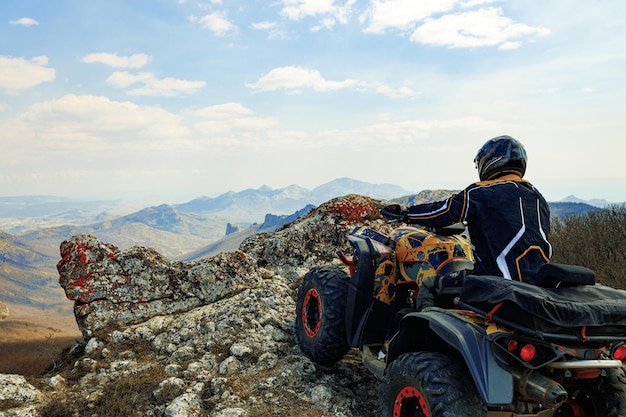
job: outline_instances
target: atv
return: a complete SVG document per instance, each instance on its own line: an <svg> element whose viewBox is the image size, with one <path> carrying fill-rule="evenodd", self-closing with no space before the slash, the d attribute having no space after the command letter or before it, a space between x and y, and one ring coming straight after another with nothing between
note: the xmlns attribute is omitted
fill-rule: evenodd
<svg viewBox="0 0 626 417"><path fill-rule="evenodd" d="M626 292L595 283L595 273L583 267L549 263L540 268L535 285L492 276L471 275L473 263L471 243L464 234L464 226L433 230L404 224L386 235L366 227L355 227L348 237L355 253L350 256L338 251L343 267L327 265L312 268L304 277L297 295L295 335L302 352L315 363L328 367L341 360L353 347L359 349L363 364L380 380L377 417L533 417L626 417L626 379L623 362L626 358ZM416 300L422 284L429 277L435 277L434 306L416 309Z"/></svg>

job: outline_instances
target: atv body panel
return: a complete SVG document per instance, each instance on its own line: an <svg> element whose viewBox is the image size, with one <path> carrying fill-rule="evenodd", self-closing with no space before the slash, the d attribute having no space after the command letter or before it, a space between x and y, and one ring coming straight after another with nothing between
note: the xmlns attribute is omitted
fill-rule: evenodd
<svg viewBox="0 0 626 417"><path fill-rule="evenodd" d="M401 355L410 351L429 351L436 347L433 338L439 338L438 345L443 343L457 351L463 357L480 395L486 404L490 406L497 406L509 404L513 399L513 377L510 372L498 362L493 351L493 344L487 334L485 329L468 322L466 318L456 315L454 312L433 307L421 312L408 313L401 319L400 328L389 344L387 362L390 363Z"/></svg>
<svg viewBox="0 0 626 417"><path fill-rule="evenodd" d="M363 327L367 321L373 300L372 296L374 283L372 279L366 278L373 276L375 259L382 256L376 250L371 240L358 236L349 236L350 241L354 247L357 255L356 272L351 275L349 282L349 287L345 319L346 323L347 338L349 343L352 347L358 347L360 343L360 337L363 331Z"/></svg>

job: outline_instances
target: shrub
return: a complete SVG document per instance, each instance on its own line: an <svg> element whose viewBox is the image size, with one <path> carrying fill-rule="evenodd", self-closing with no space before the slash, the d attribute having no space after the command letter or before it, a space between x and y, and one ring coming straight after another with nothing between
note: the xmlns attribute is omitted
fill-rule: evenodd
<svg viewBox="0 0 626 417"><path fill-rule="evenodd" d="M552 219L550 240L553 247L553 262L571 264L584 266L595 271L599 283L621 289L626 289L625 271L626 267L626 251L624 247L626 243L626 205L614 205L605 209L591 211L584 214L569 215Z"/></svg>

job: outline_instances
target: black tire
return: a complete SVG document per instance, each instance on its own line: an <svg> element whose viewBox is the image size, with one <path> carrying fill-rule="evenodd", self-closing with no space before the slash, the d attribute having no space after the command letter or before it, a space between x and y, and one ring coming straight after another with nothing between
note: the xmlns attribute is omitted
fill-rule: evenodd
<svg viewBox="0 0 626 417"><path fill-rule="evenodd" d="M607 375L602 381L596 407L600 410L598 416L605 417L626 417L626 377L624 368L607 369Z"/></svg>
<svg viewBox="0 0 626 417"><path fill-rule="evenodd" d="M581 415L592 417L626 417L626 377L624 368L606 369L607 375L590 381L586 384L582 384L576 387L569 387L570 399L562 406L557 411L556 416L563 417L570 417Z"/></svg>
<svg viewBox="0 0 626 417"><path fill-rule="evenodd" d="M302 352L314 362L321 365L330 366L343 358L350 348L347 339L345 320L345 316L349 278L348 274L336 267L324 266L311 269L304 277L298 292L296 307L296 314L295 335Z"/></svg>
<svg viewBox="0 0 626 417"><path fill-rule="evenodd" d="M387 368L383 382L379 385L379 405L377 417L485 417L488 409L477 392L473 381L465 367L455 358L436 352L410 352L402 355L392 362Z"/></svg>

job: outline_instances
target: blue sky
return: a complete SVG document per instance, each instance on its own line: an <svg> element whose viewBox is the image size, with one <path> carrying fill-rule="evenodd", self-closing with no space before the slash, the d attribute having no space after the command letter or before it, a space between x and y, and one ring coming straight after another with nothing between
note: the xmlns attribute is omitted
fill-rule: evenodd
<svg viewBox="0 0 626 417"><path fill-rule="evenodd" d="M479 147L491 137L509 133L526 145L530 160L526 176L553 202L572 194L584 199L601 198L616 202L626 202L626 140L626 3L622 0L535 0L513 1L469 0L213 0L209 1L175 0L3 0L0 4L0 143L3 160L0 170L0 196L43 194L87 198L159 196L174 203L200 196L267 186L278 188L296 184L310 189L341 176L374 183L394 183L414 192L432 188L460 189L477 179L472 160Z"/></svg>

